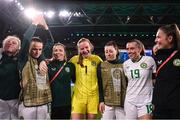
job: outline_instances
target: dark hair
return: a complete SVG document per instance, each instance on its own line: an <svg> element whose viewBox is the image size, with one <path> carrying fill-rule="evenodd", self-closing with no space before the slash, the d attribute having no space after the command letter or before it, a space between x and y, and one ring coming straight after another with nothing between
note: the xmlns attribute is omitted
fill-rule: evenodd
<svg viewBox="0 0 180 120"><path fill-rule="evenodd" d="M38 37L32 37L32 39L30 43L29 50L29 54L32 49L33 43L36 42L42 43L43 46L43 41Z"/></svg>
<svg viewBox="0 0 180 120"><path fill-rule="evenodd" d="M38 37L32 37L31 43L32 42L38 42L43 43L42 39L41 39Z"/></svg>
<svg viewBox="0 0 180 120"><path fill-rule="evenodd" d="M144 45L140 40L136 39L133 39L131 40L127 43L135 42L140 49L142 49L140 53L140 55L145 55L145 49Z"/></svg>
<svg viewBox="0 0 180 120"><path fill-rule="evenodd" d="M172 40L173 48L176 48L174 49L180 50L180 32L178 26L175 24L168 24L170 25L161 26L159 29L163 31L167 36L172 36Z"/></svg>
<svg viewBox="0 0 180 120"><path fill-rule="evenodd" d="M80 54L79 45L81 42L88 42L91 48L91 53L94 49L94 46L92 44L89 39L85 38L81 38L77 43L77 47L79 56L78 63L76 63L81 65L81 67L84 67L83 62L83 56Z"/></svg>
<svg viewBox="0 0 180 120"><path fill-rule="evenodd" d="M116 58L117 57L119 56L119 49L117 43L114 41L110 41L106 43L105 46L113 46L117 52Z"/></svg>

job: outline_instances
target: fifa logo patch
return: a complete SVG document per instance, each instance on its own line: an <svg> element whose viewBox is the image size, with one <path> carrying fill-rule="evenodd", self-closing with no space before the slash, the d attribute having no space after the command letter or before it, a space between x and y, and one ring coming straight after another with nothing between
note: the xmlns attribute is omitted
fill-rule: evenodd
<svg viewBox="0 0 180 120"><path fill-rule="evenodd" d="M147 63L141 63L140 66L142 68L147 68Z"/></svg>
<svg viewBox="0 0 180 120"><path fill-rule="evenodd" d="M180 59L175 59L173 62L173 63L174 66L178 66L179 68L180 64Z"/></svg>

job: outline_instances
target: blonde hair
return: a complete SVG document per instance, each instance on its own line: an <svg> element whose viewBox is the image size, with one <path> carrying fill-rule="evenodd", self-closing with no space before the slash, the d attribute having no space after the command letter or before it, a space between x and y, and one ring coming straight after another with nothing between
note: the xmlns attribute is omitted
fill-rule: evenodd
<svg viewBox="0 0 180 120"><path fill-rule="evenodd" d="M92 44L89 39L85 38L81 38L77 43L77 47L79 56L78 63L79 65L80 63L81 67L84 67L83 62L83 58L81 54L80 55L80 51L79 47L80 43L84 42L88 42L89 43L91 52L94 50L94 46Z"/></svg>
<svg viewBox="0 0 180 120"><path fill-rule="evenodd" d="M20 50L21 46L21 41L18 37L14 36L8 36L3 40L2 47L3 45L3 50L4 52L4 47L6 42L11 39L13 39L17 41L18 43L18 50Z"/></svg>
<svg viewBox="0 0 180 120"><path fill-rule="evenodd" d="M53 50L54 48L54 47L58 46L62 46L64 49L64 54L65 52L64 56L64 60L67 61L67 59L66 46L64 44L57 42L59 43L55 43L53 46ZM52 54L54 54L54 51L52 51Z"/></svg>
<svg viewBox="0 0 180 120"><path fill-rule="evenodd" d="M80 43L84 42L88 42L90 46L91 50L91 53L94 49L94 46L92 44L89 39L85 38L82 38L77 42L78 54L80 54L79 45Z"/></svg>

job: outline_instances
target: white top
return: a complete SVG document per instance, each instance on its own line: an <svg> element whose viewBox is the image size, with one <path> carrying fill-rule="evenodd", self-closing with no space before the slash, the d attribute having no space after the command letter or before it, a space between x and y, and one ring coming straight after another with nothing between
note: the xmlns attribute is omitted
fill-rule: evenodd
<svg viewBox="0 0 180 120"><path fill-rule="evenodd" d="M146 105L147 103L151 103L152 99L153 86L152 81L152 73L155 73L156 71L156 66L155 62L153 58L149 56L142 56L142 58L137 62L133 62L131 61L133 60L129 59L123 63L123 67L126 77L127 75L128 80L128 84L126 94L126 100L132 104L137 105Z"/></svg>

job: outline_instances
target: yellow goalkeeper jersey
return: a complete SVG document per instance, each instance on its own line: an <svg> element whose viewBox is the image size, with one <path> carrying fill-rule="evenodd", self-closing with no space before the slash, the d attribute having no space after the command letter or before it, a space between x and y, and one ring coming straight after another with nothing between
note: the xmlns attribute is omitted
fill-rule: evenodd
<svg viewBox="0 0 180 120"><path fill-rule="evenodd" d="M97 67L100 62L102 62L102 60L99 56L95 55L91 55L87 58L85 58L83 59L83 63L84 67L80 67L82 66L80 64L76 64L78 63L79 55L75 55L77 56L72 57L70 61L75 64L76 70L76 80L74 88L74 95L79 96L79 98L85 98L92 95L98 95L98 88L97 71Z"/></svg>

